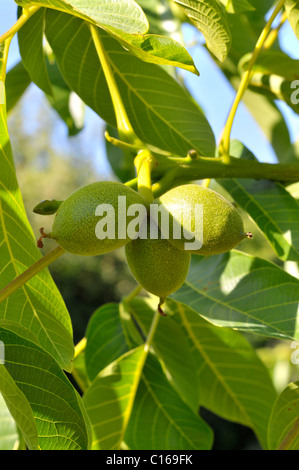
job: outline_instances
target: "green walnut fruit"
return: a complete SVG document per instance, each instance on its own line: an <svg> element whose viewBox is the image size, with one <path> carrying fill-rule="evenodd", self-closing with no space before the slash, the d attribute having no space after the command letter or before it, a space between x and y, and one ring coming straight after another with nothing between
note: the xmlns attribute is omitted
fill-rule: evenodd
<svg viewBox="0 0 299 470"><path fill-rule="evenodd" d="M236 208L228 201L223 196L212 190L195 184L187 184L171 189L153 202L159 204L162 211L169 216L169 233L165 233L165 225L160 222L162 232L172 245L179 249L195 254L206 255L211 255L223 253L229 251L237 245L245 238L251 238L251 234L245 234L242 219ZM197 238L197 245L195 243L195 234Z"/></svg>
<svg viewBox="0 0 299 470"><path fill-rule="evenodd" d="M161 238L151 239L148 230L148 238L144 239L138 238L127 244L125 248L126 257L128 265L133 275L139 284L147 291L159 297L162 304L167 296L179 289L183 284L188 273L191 256L190 254L176 248L166 240ZM158 233L159 237L161 237L161 233Z"/></svg>
<svg viewBox="0 0 299 470"><path fill-rule="evenodd" d="M134 217L127 215L128 207L134 204L139 204L146 207L147 204L143 197L135 191L120 183L116 182L97 182L83 187L71 194L60 206L56 214L51 233L49 237L54 239L58 244L68 252L79 255L100 255L114 250L124 245L130 241L126 229L128 224Z"/></svg>

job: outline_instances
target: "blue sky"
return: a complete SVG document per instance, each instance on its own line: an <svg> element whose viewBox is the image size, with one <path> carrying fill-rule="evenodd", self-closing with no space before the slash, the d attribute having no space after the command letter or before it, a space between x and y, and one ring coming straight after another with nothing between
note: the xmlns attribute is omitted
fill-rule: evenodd
<svg viewBox="0 0 299 470"><path fill-rule="evenodd" d="M183 74L187 85L193 95L205 112L208 119L218 141L234 96L235 92L227 81L223 78L222 74L203 47L198 46L191 49L191 54L200 73L199 79L190 73ZM260 161L269 162L275 162L276 160L273 150L245 106L241 105L237 114L232 132L232 138L237 138L250 148ZM16 16L16 4L11 0L1 0L0 35L15 23ZM283 49L295 58L299 58L299 51L298 42L287 22L280 31L280 42ZM299 138L299 118L287 106L281 105L282 110L286 118L293 142ZM93 112L87 110L86 121L86 127L82 137L89 143L89 130L95 126L102 126L101 121ZM8 64L8 69L19 60L19 54L17 41L15 37L11 46ZM65 128L62 124L57 136L60 146L67 145L67 136ZM103 141L99 139L97 152L93 151L97 160L103 162L100 154L105 153ZM186 37L194 37L194 29L187 26L185 30ZM106 164L105 168L98 168L103 171L110 172Z"/></svg>

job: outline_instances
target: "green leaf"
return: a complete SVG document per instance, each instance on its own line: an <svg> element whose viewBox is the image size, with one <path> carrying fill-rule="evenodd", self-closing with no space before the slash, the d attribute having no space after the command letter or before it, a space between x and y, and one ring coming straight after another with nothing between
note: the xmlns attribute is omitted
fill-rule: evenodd
<svg viewBox="0 0 299 470"><path fill-rule="evenodd" d="M299 39L299 4L298 0L286 0L285 4L285 8L287 15L288 20L294 32L298 39Z"/></svg>
<svg viewBox="0 0 299 470"><path fill-rule="evenodd" d="M180 43L169 37L150 34L144 35L139 33L146 31L140 31L127 29L127 25L119 25L118 20L115 25L107 23L107 16L106 16L95 22L104 29L118 41L128 50L142 60L152 63L177 66L199 75L192 58L188 52ZM51 88L45 64L42 39L43 37L45 12L44 8L33 15L19 32L19 43L21 55L25 66L34 82L46 93L51 95ZM114 14L119 14L119 9L122 8L121 2L110 4L110 8L114 9ZM127 9L124 17L128 18ZM81 8L77 1L76 7ZM107 2L102 2L105 7ZM49 8L53 8L53 2ZM62 10L67 12L67 8ZM51 2L43 2L47 4Z"/></svg>
<svg viewBox="0 0 299 470"><path fill-rule="evenodd" d="M299 197L299 182L296 183L293 183L287 186L286 189L292 196L292 197L296 199L298 203Z"/></svg>
<svg viewBox="0 0 299 470"><path fill-rule="evenodd" d="M212 431L209 427L198 415L194 413L180 397L168 381L158 361L153 355L149 355L143 371L142 380L138 389L130 421L125 437L125 441L129 448L137 450L207 450L211 448L213 437Z"/></svg>
<svg viewBox="0 0 299 470"><path fill-rule="evenodd" d="M125 49L129 51L141 60L151 63L163 65L170 65L184 69L185 69L199 76L199 73L195 66L192 58L186 49L178 42L168 37L148 34L144 35L137 35L114 31L110 27L109 34L120 42Z"/></svg>
<svg viewBox="0 0 299 470"><path fill-rule="evenodd" d="M19 324L30 330L38 338L38 344L47 350L59 363L65 370L71 370L71 361L73 354L72 325L63 300L47 269L38 274L25 285L0 304L0 317ZM13 157L7 127L5 105L0 105L0 189L1 193L0 204L0 288L3 288L42 257L37 247L35 238L27 218L17 180L13 161Z"/></svg>
<svg viewBox="0 0 299 470"><path fill-rule="evenodd" d="M50 103L55 110L66 123L69 130L69 135L75 135L82 130L84 123L84 106L80 99L72 92L66 84L61 75L55 59L51 55L48 45L44 47L44 34L46 9L43 8L33 15L19 32L18 37L20 53L24 64L32 81L45 93Z"/></svg>
<svg viewBox="0 0 299 470"><path fill-rule="evenodd" d="M17 103L27 89L31 82L31 80L22 62L20 60L7 74L6 79L6 83L5 87L6 89L6 93L7 113L9 113Z"/></svg>
<svg viewBox="0 0 299 470"><path fill-rule="evenodd" d="M265 235L275 252L282 260L299 261L299 208L296 201L285 189L282 185L266 180L259 181L246 179L235 179L228 182L221 179L219 182L242 208L247 211L250 216Z"/></svg>
<svg viewBox="0 0 299 470"><path fill-rule="evenodd" d="M5 366L0 366L5 368L5 373L9 375L15 386L30 404L38 433L38 443L40 448L44 450L83 450L87 448L87 431L85 423L75 390L53 358L43 349L31 342L7 330L0 328L0 336L5 345ZM10 395L12 406L21 409L26 418L30 417L29 411L24 409L24 402L18 397Z"/></svg>
<svg viewBox="0 0 299 470"><path fill-rule="evenodd" d="M290 81L299 78L299 60L293 59L283 52L278 50L267 50L261 52L256 61L251 72L255 73L259 73L265 75L277 75L285 78L285 79ZM252 56L251 52L242 57L239 64L240 75L249 68L248 66Z"/></svg>
<svg viewBox="0 0 299 470"><path fill-rule="evenodd" d="M278 397L274 405L269 425L268 435L269 443L269 449L274 450L280 449L287 450L299 450L299 414L298 410L299 404L299 382L295 382L289 384L281 393Z"/></svg>
<svg viewBox="0 0 299 470"><path fill-rule="evenodd" d="M227 56L231 45L231 35L229 25L223 11L215 0L172 0L182 8L185 13L195 25L202 33L205 38L208 49L212 52L219 61L223 62Z"/></svg>
<svg viewBox="0 0 299 470"><path fill-rule="evenodd" d="M215 152L215 143L212 131L206 119L198 107L178 83L158 66L140 61L127 52L113 39L103 31L99 31L112 69L114 73L127 114L135 132L142 141L175 154L185 156L190 148L196 149L200 155L214 156ZM88 27L80 20L52 11L48 11L46 21L46 35L55 55L62 74L69 87L77 93L85 103L93 109L108 123L116 127L115 115L107 86L91 37Z"/></svg>
<svg viewBox="0 0 299 470"><path fill-rule="evenodd" d="M167 35L172 38L183 42L183 36L181 30L181 24L180 20L175 17L172 11L171 6L169 0L137 0L137 3L140 5L147 17L149 22L149 32L154 34L158 34Z"/></svg>
<svg viewBox="0 0 299 470"><path fill-rule="evenodd" d="M69 136L77 135L84 127L85 115L85 106L81 99L73 92L70 89L65 82L61 74L55 58L50 57L46 57L46 64L52 89L52 96L48 95L47 97L51 105L68 127Z"/></svg>
<svg viewBox="0 0 299 470"><path fill-rule="evenodd" d="M84 395L83 399L85 407L91 423L93 436L92 450L104 450L119 449L125 433L140 378L140 374L143 366L144 347L142 346L134 350L130 351L113 362L98 374Z"/></svg>
<svg viewBox="0 0 299 470"><path fill-rule="evenodd" d="M90 379L93 380L99 372L120 356L127 352L128 348L126 342L126 338L122 326L119 313L119 305L110 303L103 306L96 310L89 321L86 333L87 342L85 352L86 369Z"/></svg>
<svg viewBox="0 0 299 470"><path fill-rule="evenodd" d="M296 201L281 184L266 180L240 179L218 179L218 181L237 203L241 207L248 213L268 239L277 256L284 260L299 261L299 207ZM240 157L254 160L254 156L240 143L236 142L232 150L232 155L236 157Z"/></svg>
<svg viewBox="0 0 299 470"><path fill-rule="evenodd" d="M24 25L20 30L18 34L18 40L19 48L23 63L32 81L45 93L52 96L52 89L47 70L44 51L43 42L46 9L42 8L35 13Z"/></svg>
<svg viewBox="0 0 299 470"><path fill-rule="evenodd" d="M250 89L257 93L265 95L272 101L277 100L281 100L285 102L299 115L299 110L298 101L296 98L296 91L293 92L299 77L299 61L291 58L283 52L271 50L262 52L255 65L253 68L253 72L250 83ZM240 61L239 66L240 74L247 69L251 54L246 54Z"/></svg>
<svg viewBox="0 0 299 470"><path fill-rule="evenodd" d="M96 24L102 27L118 41L128 50L142 60L152 63L177 66L199 75L192 58L188 52L180 43L169 37L149 34L145 35L139 34L148 30L147 20L145 16L146 26L143 30L135 29L131 29L128 13L133 14L134 13L126 8L131 8L135 4L131 0L131 5L121 0L117 3L110 3L109 11L111 15L111 22L107 22L108 14L104 14L98 15L101 8L107 9L107 2L100 1L89 14L91 19L96 18ZM19 32L19 43L21 55L25 66L34 82L46 93L51 95L51 88L45 64L42 39L44 28L45 9L44 8L33 15ZM83 12L91 7L86 1L76 2L51 2L46 1L37 3L53 8L60 9L65 12L69 12L69 4L71 4ZM120 24L119 21L120 17L122 22L125 17L128 22ZM59 4L65 4L63 8L59 8ZM123 11L122 17L119 11ZM34 4L37 2L30 2Z"/></svg>
<svg viewBox="0 0 299 470"><path fill-rule="evenodd" d="M230 15L229 19L232 36L232 46L228 58L221 67L227 78L237 91L240 84L240 78L238 70L238 64L241 58L246 54L252 52L260 34L265 24L265 15L273 5L272 0L250 0L255 9L255 12L249 12L245 15ZM279 161L285 163L296 158L295 153L292 147L289 131L283 116L276 104L272 96L266 96L256 92L256 88L246 90L243 101L250 112L273 147Z"/></svg>
<svg viewBox="0 0 299 470"><path fill-rule="evenodd" d="M33 212L37 214L44 215L50 215L55 214L62 203L64 201L59 201L52 199L54 200L46 200L41 202L37 205L34 207Z"/></svg>
<svg viewBox="0 0 299 470"><path fill-rule="evenodd" d="M277 75L267 75L260 73L255 73L251 79L250 88L256 92L263 94L273 100L277 99L285 102L295 113L299 114L299 103L297 99L297 90L293 91L294 89L293 82L295 85L297 81L292 81L286 80L282 77Z"/></svg>
<svg viewBox="0 0 299 470"><path fill-rule="evenodd" d="M140 6L133 0L119 0L116 2L107 2L107 0L16 0L17 4L23 7L38 6L45 7L61 11L75 16L93 23L98 26L105 26L109 29L111 27L133 34L144 33L148 30L148 22L146 17Z"/></svg>
<svg viewBox="0 0 299 470"><path fill-rule="evenodd" d="M251 3L250 4L248 0L220 0L221 2L225 7L227 12L230 13L236 14L249 11L254 11L254 8Z"/></svg>
<svg viewBox="0 0 299 470"><path fill-rule="evenodd" d="M18 442L19 438L17 430L16 424L9 411L3 398L0 393L0 450L13 450Z"/></svg>
<svg viewBox="0 0 299 470"><path fill-rule="evenodd" d="M161 319L154 338L152 344L154 350L159 359L162 360L167 371L168 379L181 397L195 413L197 412L199 404L198 395L198 384L196 378L196 366L188 343L182 329L170 316ZM157 307L156 302L148 299L136 298L129 303L126 310L131 314L142 330L145 337L147 337L151 324L152 319Z"/></svg>
<svg viewBox="0 0 299 470"><path fill-rule="evenodd" d="M25 395L18 387L4 365L0 365L0 391L11 414L22 433L25 441L30 450L38 450L38 438L36 425L31 407ZM5 330L1 329L0 337L3 338L3 333Z"/></svg>
<svg viewBox="0 0 299 470"><path fill-rule="evenodd" d="M260 127L264 134L271 144L279 162L286 163L296 160L296 153L297 155L296 149L292 146L290 134L287 125L281 112L271 96L259 93L258 94L256 88L252 87L247 89L243 97L243 101L246 106ZM231 82L235 89L237 89L240 82L239 78L235 77L231 78Z"/></svg>
<svg viewBox="0 0 299 470"><path fill-rule="evenodd" d="M174 314L173 321L177 321L189 341L196 367L199 400L201 405L226 419L240 423L251 428L256 434L263 447L267 449L267 431L270 414L277 394L271 381L268 371L257 355L254 349L241 334L231 329L218 327L206 321L184 305L171 301L167 310Z"/></svg>
<svg viewBox="0 0 299 470"><path fill-rule="evenodd" d="M243 98L243 101L250 112L271 144L275 152L279 162L284 163L290 162L294 160L295 156L292 151L292 147L290 135L288 128L281 112L274 101L268 97L257 93L248 88Z"/></svg>
<svg viewBox="0 0 299 470"><path fill-rule="evenodd" d="M208 257L193 255L188 276L183 287L170 297L189 307L207 320L216 325L230 327L244 332L282 339L288 339L299 338L298 320L299 290L299 280L290 275L277 266L267 261L233 250L225 254Z"/></svg>

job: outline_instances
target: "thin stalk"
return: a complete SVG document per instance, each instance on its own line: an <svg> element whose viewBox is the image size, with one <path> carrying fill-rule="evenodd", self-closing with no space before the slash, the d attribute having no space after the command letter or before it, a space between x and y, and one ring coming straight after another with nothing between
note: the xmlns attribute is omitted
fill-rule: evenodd
<svg viewBox="0 0 299 470"><path fill-rule="evenodd" d="M287 14L285 10L281 17L279 25L276 28L272 29L267 38L264 44L263 49L266 50L270 49L276 40L278 36L278 34L281 28L284 24L287 19Z"/></svg>
<svg viewBox="0 0 299 470"><path fill-rule="evenodd" d="M75 347L74 359L76 359L79 355L79 354L85 350L87 342L87 339L85 337L80 340L80 341Z"/></svg>
<svg viewBox="0 0 299 470"><path fill-rule="evenodd" d="M108 131L105 131L105 134L104 134L107 141L111 143L113 145L125 151L133 152L135 153L141 149L140 146L133 145L126 142L121 141L109 135Z"/></svg>
<svg viewBox="0 0 299 470"><path fill-rule="evenodd" d="M123 298L123 303L128 303L132 301L139 293L142 289L142 288L143 287L138 285L127 297Z"/></svg>
<svg viewBox="0 0 299 470"><path fill-rule="evenodd" d="M148 354L151 345L160 319L160 315L157 310L154 316L151 325L148 335L143 348L143 352L138 365L138 371L135 375L134 381L131 388L131 394L129 403L123 420L122 433L120 443L122 442L132 411L137 391L139 385L143 370Z"/></svg>
<svg viewBox="0 0 299 470"><path fill-rule="evenodd" d="M133 179L128 181L125 183L124 184L129 187L132 188L137 189L138 179L136 178L138 177L134 178Z"/></svg>
<svg viewBox="0 0 299 470"><path fill-rule="evenodd" d="M6 79L6 74L8 55L10 46L12 39L12 37L9 38L4 41L3 46L3 48L1 60L0 71L0 81L4 83ZM0 42L0 46L1 48L1 44Z"/></svg>
<svg viewBox="0 0 299 470"><path fill-rule="evenodd" d="M144 146L142 144L134 132L128 117L112 70L110 65L109 60L102 42L98 28L91 24L89 24L92 37L97 53L100 62L107 82L113 105L116 117L118 131L120 136L120 139L128 142L132 144Z"/></svg>
<svg viewBox="0 0 299 470"><path fill-rule="evenodd" d="M211 182L211 178L207 178L203 180L201 186L205 188L209 188Z"/></svg>
<svg viewBox="0 0 299 470"><path fill-rule="evenodd" d="M145 199L150 204L154 199L152 189L151 174L154 164L154 160L149 150L144 150L139 153L135 159L134 163L136 168L137 173L138 187L138 191Z"/></svg>
<svg viewBox="0 0 299 470"><path fill-rule="evenodd" d="M74 359L75 359L85 350L87 342L87 340L84 336L75 347ZM71 374L73 378L76 382L77 384L80 388L83 393L86 391L86 387L84 383L81 379L75 368L74 367L71 373Z"/></svg>
<svg viewBox="0 0 299 470"><path fill-rule="evenodd" d="M220 154L222 155L224 163L229 164L230 162L230 137L234 120L235 118L238 107L247 88L249 83L253 67L263 47L275 19L284 5L285 0L280 0L277 5L268 21L265 26L257 42L249 64L248 69L243 75L235 98L227 119L220 144Z"/></svg>
<svg viewBox="0 0 299 470"><path fill-rule="evenodd" d="M157 182L152 185L152 189L153 195L159 194L160 195L164 193L165 192L165 188L169 189L173 184L174 181L177 176L179 171L179 167L177 166L172 167L172 168L165 172L161 179Z"/></svg>
<svg viewBox="0 0 299 470"><path fill-rule="evenodd" d="M4 288L0 292L0 302L4 301L8 297L13 294L16 290L25 284L38 273L42 270L48 266L66 252L62 247L57 247L34 264L20 275Z"/></svg>
<svg viewBox="0 0 299 470"><path fill-rule="evenodd" d="M158 311L156 311L153 319L151 325L146 341L144 345L144 351L146 352L146 356L149 350L153 340L158 324L161 317L161 316Z"/></svg>
<svg viewBox="0 0 299 470"><path fill-rule="evenodd" d="M0 37L0 44L7 40L7 39L11 39L21 28L28 20L33 14L37 12L40 8L39 6L34 6L23 9L23 13L14 25L5 33L1 36Z"/></svg>

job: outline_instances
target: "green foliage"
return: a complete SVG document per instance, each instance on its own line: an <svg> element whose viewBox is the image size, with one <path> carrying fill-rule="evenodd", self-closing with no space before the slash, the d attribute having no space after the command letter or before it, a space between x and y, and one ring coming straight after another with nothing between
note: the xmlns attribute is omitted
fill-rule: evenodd
<svg viewBox="0 0 299 470"><path fill-rule="evenodd" d="M269 447L273 449L279 449L280 447L287 450L297 450L299 443L298 429L299 423L298 411L297 409L299 398L299 382L294 383L290 383L281 393L277 398L274 406L269 424L268 435Z"/></svg>
<svg viewBox="0 0 299 470"><path fill-rule="evenodd" d="M194 0L196 1L188 0L172 0L181 7L185 13L196 26L203 34L206 40L207 46L219 61L224 61L229 51L231 44L231 35L229 25L224 11L222 11L216 0Z"/></svg>
<svg viewBox="0 0 299 470"><path fill-rule="evenodd" d="M299 1L287 0L276 23L258 55L252 55L275 2L271 0L120 0L112 3L105 0L16 0L20 19L0 41L0 449L83 450L206 450L217 446L217 433L223 425L225 437L233 426L241 426L253 435L255 448L299 450L298 366L297 362L299 286L298 142L293 142L278 99L295 114L299 112L292 95L298 75L298 61L280 48L279 21L288 21L298 39ZM190 188L191 200L198 192L212 194L209 185L233 203L227 206L239 219L227 222L225 213L209 197L203 234L222 224L226 240L221 254L191 256L163 239L114 240L110 245L95 238L95 208L102 202L117 208L118 195L130 195L129 204L167 200L167 194L177 194L177 203L181 207L185 188ZM186 22L195 34L200 30L208 52L226 81L242 94L244 102L274 150L281 165L260 166L254 154L239 141L230 142L230 158L224 162L208 119L183 82L185 74L203 72L184 45L182 26ZM40 260L51 260L51 249L56 246L55 238L67 251L98 256L82 257L67 253L49 269L34 271ZM10 71L6 71L11 36L17 32L21 59ZM243 241L235 251L234 226L238 234L244 227L255 235L250 249ZM84 134L86 106L105 122L97 121L93 134ZM37 247L40 228L46 222L48 232L54 220L53 239L46 239L41 253ZM222 168L216 181L192 181L208 168ZM107 129L106 162L98 151L99 137ZM67 148L60 147L58 118L70 139ZM90 26L95 27L104 52L102 58L94 44ZM254 61L248 84L243 80L253 56ZM100 161L96 170L89 154L93 152ZM37 111L33 105L45 97ZM123 129L116 129L121 115ZM218 84L211 76L211 87ZM16 279L21 285L14 290Z"/></svg>
<svg viewBox="0 0 299 470"><path fill-rule="evenodd" d="M15 422L13 418L9 412L5 402L2 395L0 395L0 427L1 431L0 436L0 450L14 450L15 446L18 441L18 435L17 428Z"/></svg>
<svg viewBox="0 0 299 470"><path fill-rule="evenodd" d="M87 434L86 425L78 402L79 398L74 389L68 381L59 366L47 352L30 341L5 329L1 329L1 337L6 349L5 367L1 366L4 373L4 380L0 380L4 387L4 397L9 408L23 432L24 437L29 447L35 449L38 445L41 449L56 450L63 448L72 450L87 449ZM12 391L8 387L14 387L17 392L17 398L12 399ZM30 428L24 429L24 419L27 427L30 423Z"/></svg>
<svg viewBox="0 0 299 470"><path fill-rule="evenodd" d="M299 294L298 287L299 281L282 269L266 260L233 250L228 253L211 257L193 256L187 280L183 287L175 293L171 297L189 307L209 321L219 326L227 326L248 333L254 333L269 337L285 339L298 339L298 327L297 322Z"/></svg>
<svg viewBox="0 0 299 470"><path fill-rule="evenodd" d="M229 181L222 179L218 181L234 199L238 205L248 212L248 213L266 236L274 250L280 258L284 260L299 261L299 207L295 199L289 195L285 188L281 184L265 180L256 181L251 179L234 179ZM232 154L237 157L249 159L256 159L242 144L235 142L234 148L232 148Z"/></svg>
<svg viewBox="0 0 299 470"><path fill-rule="evenodd" d="M7 302L0 303L0 318L8 319L29 329L36 337L36 343L46 348L59 363L63 367L67 370L71 370L71 359L73 354L72 327L65 305L61 296L49 273L44 269L19 291L10 297ZM41 258L31 227L28 221L16 177L12 152L7 129L5 108L2 104L0 118L0 148L1 174L1 198L0 202L1 224L0 239L1 279L0 284L1 288L8 284L12 279L20 274L39 259Z"/></svg>

